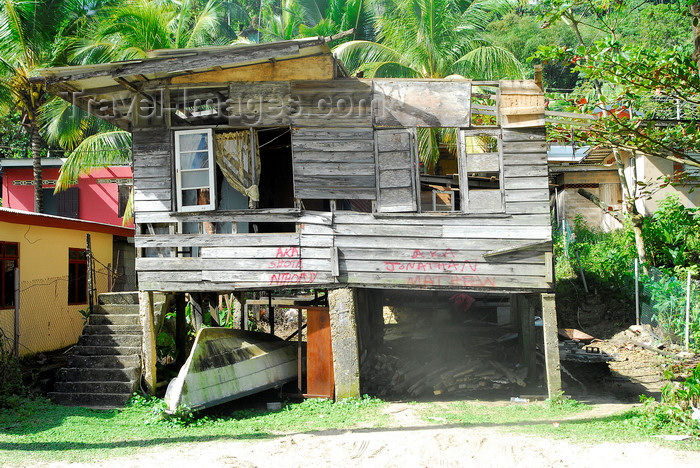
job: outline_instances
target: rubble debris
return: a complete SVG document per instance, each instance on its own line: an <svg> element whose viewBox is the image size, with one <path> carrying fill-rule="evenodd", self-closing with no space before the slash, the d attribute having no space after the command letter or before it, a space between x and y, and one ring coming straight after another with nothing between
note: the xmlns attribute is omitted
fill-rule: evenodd
<svg viewBox="0 0 700 468"><path fill-rule="evenodd" d="M514 388L525 387L528 368L516 365L517 339L498 340L504 336L504 329L496 325L474 321L460 325L438 327L426 322L421 326L414 325L403 327L399 324L385 326L384 346L361 359L361 371L366 392L382 397L390 396L411 397L465 393L476 390L503 388L509 386Z"/></svg>
<svg viewBox="0 0 700 468"><path fill-rule="evenodd" d="M584 343L571 340L559 342L560 358L561 361L570 361L582 363L598 363L609 362L615 360L614 356L600 350L600 348L588 345L588 346L582 344Z"/></svg>
<svg viewBox="0 0 700 468"><path fill-rule="evenodd" d="M577 329L567 328L559 328L558 333L560 337L566 340L570 340L577 341L584 343L590 343L594 341L601 341L596 339L592 336L588 334Z"/></svg>

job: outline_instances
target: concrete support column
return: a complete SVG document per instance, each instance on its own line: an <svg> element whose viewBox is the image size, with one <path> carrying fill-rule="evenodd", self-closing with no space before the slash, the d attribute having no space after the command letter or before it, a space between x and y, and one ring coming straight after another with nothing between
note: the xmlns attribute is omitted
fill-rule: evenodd
<svg viewBox="0 0 700 468"><path fill-rule="evenodd" d="M333 366L335 385L335 397L337 401L348 398L360 396L358 345L355 316L357 303L354 289L347 288L329 290L328 294L333 360Z"/></svg>
<svg viewBox="0 0 700 468"><path fill-rule="evenodd" d="M156 340L154 323L153 318L153 293L148 291L139 291L139 313L142 332L142 352L141 360L145 389L151 395L155 394L157 380L156 375Z"/></svg>
<svg viewBox="0 0 700 468"><path fill-rule="evenodd" d="M561 377L560 360L558 342L558 330L556 313L555 296L553 293L541 293L542 305L542 313L544 345L547 384L548 394L550 398L556 397L560 394L562 389L561 382Z"/></svg>

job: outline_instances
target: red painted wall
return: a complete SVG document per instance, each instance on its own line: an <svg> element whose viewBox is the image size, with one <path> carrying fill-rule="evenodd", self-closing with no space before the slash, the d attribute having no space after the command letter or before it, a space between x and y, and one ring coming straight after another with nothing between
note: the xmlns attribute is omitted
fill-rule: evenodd
<svg viewBox="0 0 700 468"><path fill-rule="evenodd" d="M80 177L77 186L79 190L79 219L104 223L118 226L122 226L122 218L118 217L118 184L113 182L107 182L106 179L132 179L132 171L130 167L115 166L95 171L89 175ZM34 190L32 185L15 185L14 181L33 181L33 172L31 168L4 167L3 170L2 207L26 211L34 211ZM53 183L58 177L59 169L44 167L42 171L44 182L43 188L55 187ZM133 227L133 223L127 226Z"/></svg>

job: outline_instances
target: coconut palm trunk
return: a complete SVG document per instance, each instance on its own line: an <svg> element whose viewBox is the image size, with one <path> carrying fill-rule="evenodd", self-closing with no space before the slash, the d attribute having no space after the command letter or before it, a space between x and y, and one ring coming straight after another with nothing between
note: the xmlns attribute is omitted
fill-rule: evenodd
<svg viewBox="0 0 700 468"><path fill-rule="evenodd" d="M32 121L29 125L31 148L33 163L34 207L34 211L38 213L44 213L43 184L41 160L41 155L42 143L38 128L35 122Z"/></svg>

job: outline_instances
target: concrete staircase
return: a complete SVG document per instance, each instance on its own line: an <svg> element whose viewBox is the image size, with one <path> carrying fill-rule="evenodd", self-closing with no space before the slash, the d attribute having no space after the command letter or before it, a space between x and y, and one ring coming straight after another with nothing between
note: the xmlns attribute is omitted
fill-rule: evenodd
<svg viewBox="0 0 700 468"><path fill-rule="evenodd" d="M61 370L53 392L49 393L49 398L56 403L71 406L80 406L96 408L111 408L122 407L138 389L140 374L141 338L142 334L139 316L138 294L134 292L101 293L96 305L68 361L68 367Z"/></svg>

